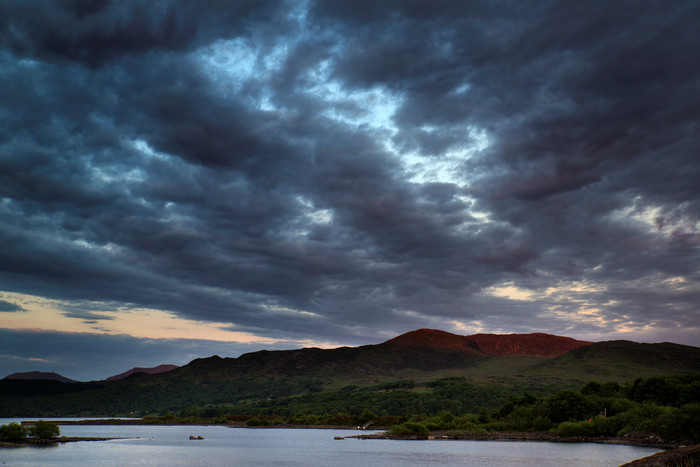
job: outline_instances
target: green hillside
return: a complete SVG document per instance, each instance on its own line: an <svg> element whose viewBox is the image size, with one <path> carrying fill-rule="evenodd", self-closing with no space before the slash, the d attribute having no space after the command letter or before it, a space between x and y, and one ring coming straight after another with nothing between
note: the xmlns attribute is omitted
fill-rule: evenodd
<svg viewBox="0 0 700 467"><path fill-rule="evenodd" d="M0 380L0 416L116 416L172 413L195 407L242 413L297 413L318 410L355 413L368 406L395 415L413 410L437 410L442 405L456 412L498 407L511 396L529 393L538 396L547 396L565 388L581 389L590 380L632 383L635 379L672 374L700 374L700 348L671 344L641 344L625 341L615 341L586 344L555 357L545 357L515 353L508 355L490 356L474 351L471 346L432 345L413 345L394 339L382 344L324 350L313 348L284 351L260 351L233 358L212 357L197 359L175 370L156 375L136 374L121 380L84 383L64 383L57 381ZM530 348L538 348L556 342L557 336L537 335L538 342L532 347L532 335L528 335Z"/></svg>
<svg viewBox="0 0 700 467"><path fill-rule="evenodd" d="M527 369L527 374L531 375L540 374L546 377L559 377L581 381L596 380L627 382L639 378L675 374L690 374L700 372L700 348L670 343L642 344L629 341L619 340L595 343L576 349L556 358L540 362Z"/></svg>

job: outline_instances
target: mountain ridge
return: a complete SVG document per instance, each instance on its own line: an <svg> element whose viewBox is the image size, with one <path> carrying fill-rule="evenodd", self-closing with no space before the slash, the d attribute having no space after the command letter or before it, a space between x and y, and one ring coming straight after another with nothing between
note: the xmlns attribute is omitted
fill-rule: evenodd
<svg viewBox="0 0 700 467"><path fill-rule="evenodd" d="M265 373L291 376L315 369L339 366L345 370L367 374L390 373L405 367L423 370L457 368L477 365L481 359L489 357L502 357L525 356L549 359L561 357L572 351L607 342L628 342L640 351L648 346L682 346L674 343L643 344L627 341L612 341L592 342L540 332L503 334L481 333L470 335L461 335L435 329L422 328L404 333L380 343L354 347L345 346L329 349L322 349L313 347L288 350L262 350L245 353L237 357L199 357L182 366L162 364L155 367L135 367L122 373L111 376L101 381L117 381L138 373L149 375L174 372L173 376L192 374L193 367L227 367L236 374ZM39 371L9 374L5 379L53 380L67 382L76 382L59 374Z"/></svg>
<svg viewBox="0 0 700 467"><path fill-rule="evenodd" d="M438 330L424 328L402 334L385 342L385 344L421 347L430 346L465 352L470 354L490 356L529 355L543 357L555 357L580 347L591 344L592 342L544 333L510 334L485 334L481 333L464 336Z"/></svg>
<svg viewBox="0 0 700 467"><path fill-rule="evenodd" d="M113 381L123 379L137 373L154 374L158 374L166 372L171 371L178 368L178 365L166 364L162 364L155 367L135 367L122 373L108 377L105 381Z"/></svg>
<svg viewBox="0 0 700 467"><path fill-rule="evenodd" d="M46 380L57 381L67 383L73 383L78 382L54 372L28 371L30 372L23 372L13 373L2 379L9 380Z"/></svg>
<svg viewBox="0 0 700 467"><path fill-rule="evenodd" d="M183 409L187 407L221 405L243 412L253 409L263 411L274 401L283 405L319 392L340 395L352 390L358 407L367 402L362 398L404 387L438 388L440 380L460 380L481 397L471 401L471 405L498 404L509 394L526 391L536 395L547 395L564 388L580 388L592 380L630 384L639 378L700 373L700 348L669 343L643 344L626 341L606 341L594 343L540 333L525 334L460 336L442 331L422 329L410 332L378 344L330 349L306 348L291 350L263 350L229 358L215 356L199 358L171 371L151 375L141 372L119 380L69 383L54 381L0 380L0 416L35 416L89 414L93 416L113 416L138 413L145 414ZM565 352L567 346L576 348Z"/></svg>

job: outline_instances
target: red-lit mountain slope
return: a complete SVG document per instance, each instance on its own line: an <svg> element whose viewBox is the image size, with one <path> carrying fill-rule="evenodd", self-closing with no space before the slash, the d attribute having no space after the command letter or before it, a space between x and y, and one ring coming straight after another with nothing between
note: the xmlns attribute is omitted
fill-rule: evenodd
<svg viewBox="0 0 700 467"><path fill-rule="evenodd" d="M443 331L430 329L418 329L401 335L386 342L386 344L410 347L437 348L477 355L490 356L505 356L518 354L545 357L556 357L583 346L591 344L591 342L578 340L567 337L558 336L542 333L520 334L481 334L462 336Z"/></svg>
<svg viewBox="0 0 700 467"><path fill-rule="evenodd" d="M138 373L153 374L157 374L166 372L171 371L179 367L175 365L164 364L154 367L150 368L136 367L129 370L125 372L107 378L107 381L111 381L123 379L133 374Z"/></svg>

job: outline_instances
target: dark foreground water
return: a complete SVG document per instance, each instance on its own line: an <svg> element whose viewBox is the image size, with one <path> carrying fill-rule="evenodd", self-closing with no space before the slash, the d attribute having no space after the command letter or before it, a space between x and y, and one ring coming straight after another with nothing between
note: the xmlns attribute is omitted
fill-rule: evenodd
<svg viewBox="0 0 700 467"><path fill-rule="evenodd" d="M422 441L368 440L351 439L335 440L334 436L349 436L359 433L353 430L288 429L262 428L258 429L232 428L216 426L63 426L60 433L65 436L128 437L132 439L97 442L75 442L46 447L30 447L0 448L0 465L17 466L120 466L129 465L152 466L215 466L230 465L253 466L436 466L452 465L469 466L587 466L616 466L660 451L652 448L584 443L512 442L504 441L460 441L444 440ZM204 440L189 440L189 435L204 436ZM13 419L0 419L0 424L9 423Z"/></svg>

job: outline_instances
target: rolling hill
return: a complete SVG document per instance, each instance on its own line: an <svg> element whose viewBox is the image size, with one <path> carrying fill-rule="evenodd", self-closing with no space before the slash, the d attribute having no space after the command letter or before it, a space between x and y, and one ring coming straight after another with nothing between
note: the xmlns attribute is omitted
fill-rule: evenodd
<svg viewBox="0 0 700 467"><path fill-rule="evenodd" d="M29 372L14 373L7 376L3 379L10 380L46 380L57 381L67 383L72 383L77 382L59 374L54 372L48 372L33 371Z"/></svg>
<svg viewBox="0 0 700 467"><path fill-rule="evenodd" d="M155 374L163 373L169 371L175 370L179 366L168 364L164 364L153 367L148 368L140 367L136 367L129 370L125 372L110 377L105 380L108 381L113 381L123 379L128 377L136 373Z"/></svg>
<svg viewBox="0 0 700 467"><path fill-rule="evenodd" d="M467 336L462 336L438 330L426 329L418 329L401 335L386 342L387 345L396 345L406 347L429 348L438 348L463 353L486 356L529 355L541 357L555 357L591 343L570 338L541 333L500 335L496 334L479 334Z"/></svg>
<svg viewBox="0 0 700 467"><path fill-rule="evenodd" d="M594 343L541 333L500 335L484 334L461 336L437 330L419 329L396 337L380 344L332 349L307 348L283 351L258 351L235 358L210 357L197 359L184 366L158 374L138 372L119 380L84 383L62 383L58 381L0 380L0 416L28 415L44 416L91 415L95 416L156 413L181 410L187 407L225 406L238 412L253 411L288 400L323 393L342 399L351 390L356 401L378 391L404 390L409 391L430 390L435 381L458 379L471 387L473 404L495 406L511 394L527 391L536 395L547 395L563 388L580 388L590 380L630 383L637 378L674 374L692 374L700 372L700 348L667 343L642 344L626 341L614 341Z"/></svg>

